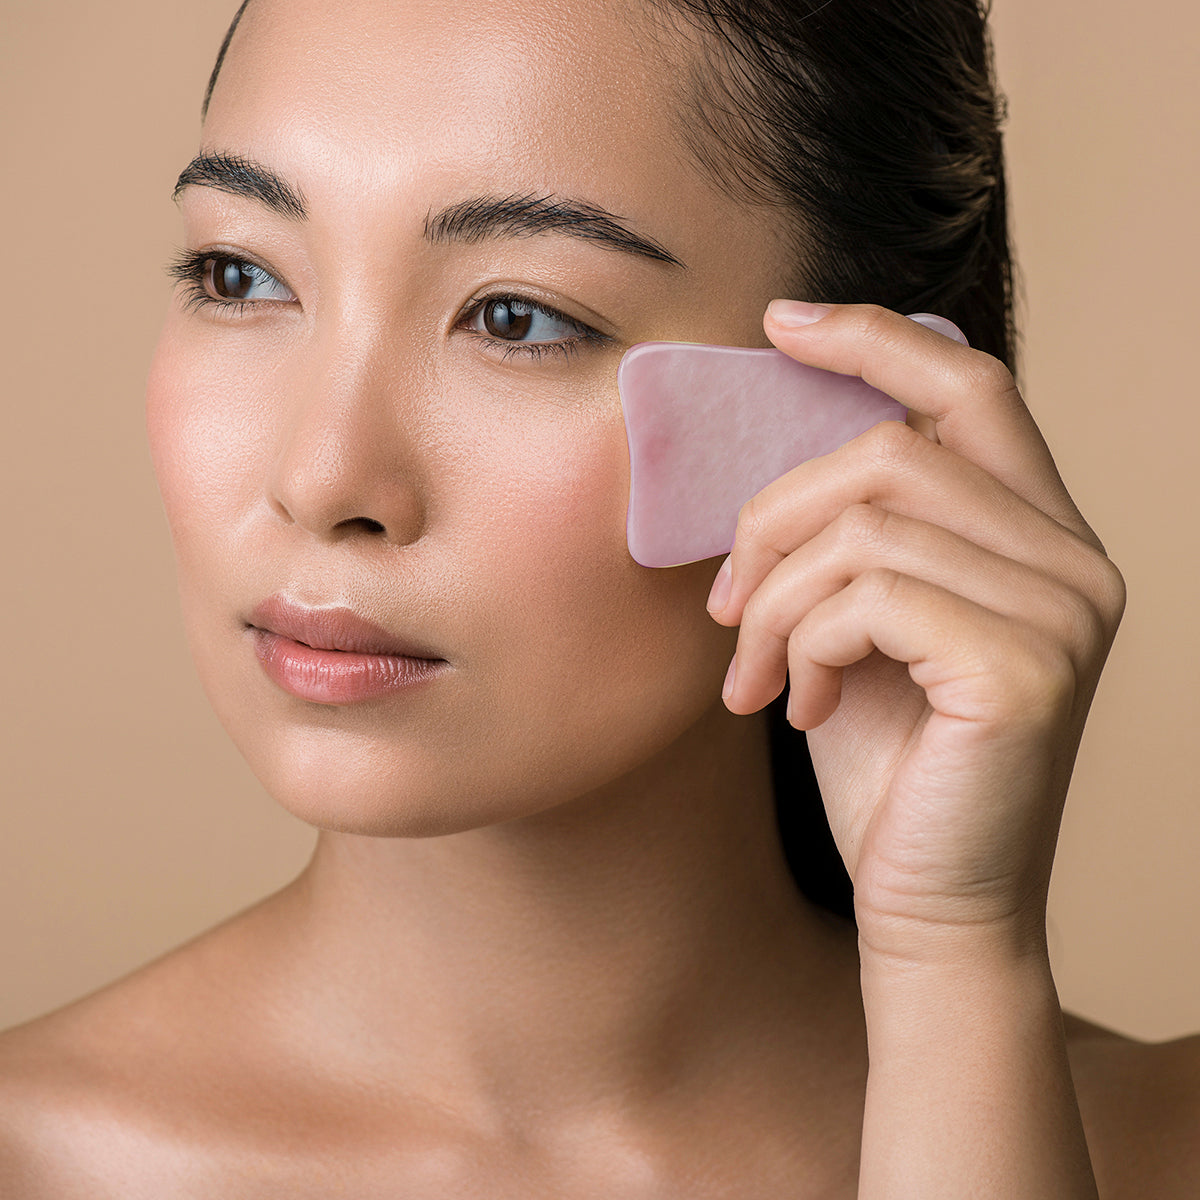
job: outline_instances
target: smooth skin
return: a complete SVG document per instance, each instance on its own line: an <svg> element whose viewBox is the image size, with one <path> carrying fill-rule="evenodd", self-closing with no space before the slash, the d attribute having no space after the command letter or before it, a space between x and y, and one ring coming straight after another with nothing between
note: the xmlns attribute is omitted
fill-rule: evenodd
<svg viewBox="0 0 1200 1200"><path fill-rule="evenodd" d="M123 981L0 1038L0 1193L7 1197L689 1197L1192 1197L1200 1170L1200 1042L1143 1045L1060 1013L1045 951L1045 892L1073 756L1124 598L1120 577L1073 505L1009 374L994 360L872 306L776 308L792 277L781 213L750 207L714 186L685 152L675 91L694 47L628 4L254 0L231 46L203 132L202 149L254 159L303 195L305 221L214 186L189 185L180 196L187 248L242 261L262 273L236 310L175 291L146 395L149 440L177 554L184 619L199 674L220 720L275 799L322 830L312 864L286 889ZM911 427L890 422L767 487L742 512L723 597L716 561L655 572L631 561L623 536L629 467L614 374L629 344L667 338L777 347L803 362L865 377L912 408ZM450 669L422 689L354 706L299 701L266 678L251 650L248 609L275 590L307 604L344 604L443 655ZM855 881L858 932L797 896L775 830L763 708L784 686L790 673L793 722L810 734L833 831ZM527 194L585 198L670 250L683 269L560 233L431 244L422 234L427 214L468 197ZM568 318L534 327L539 357L483 340L482 298L527 295ZM583 324L607 338L555 352Z"/></svg>

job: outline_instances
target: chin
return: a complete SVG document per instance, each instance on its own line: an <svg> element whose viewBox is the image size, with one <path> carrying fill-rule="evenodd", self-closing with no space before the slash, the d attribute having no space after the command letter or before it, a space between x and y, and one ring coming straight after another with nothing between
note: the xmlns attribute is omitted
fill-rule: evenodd
<svg viewBox="0 0 1200 1200"><path fill-rule="evenodd" d="M522 814L499 808L500 798L487 795L446 768L445 760L395 743L382 746L369 735L337 731L290 728L266 738L255 736L251 744L235 736L240 752L269 795L292 815L317 829L373 837L429 838L462 832Z"/></svg>

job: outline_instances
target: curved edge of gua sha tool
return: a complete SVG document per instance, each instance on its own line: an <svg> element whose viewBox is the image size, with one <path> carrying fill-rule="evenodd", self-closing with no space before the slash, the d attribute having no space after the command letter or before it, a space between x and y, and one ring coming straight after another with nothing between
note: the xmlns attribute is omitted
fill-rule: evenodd
<svg viewBox="0 0 1200 1200"><path fill-rule="evenodd" d="M778 350L676 342L643 342L629 348L618 365L618 382L630 454L630 486L626 540L633 560L646 567L670 567L727 554L732 547L738 514L743 504L769 483L804 461L830 452L882 420L905 420L907 410L898 402L854 376L841 375L800 363ZM966 338L950 320L931 314L915 314L910 318L965 345Z"/></svg>

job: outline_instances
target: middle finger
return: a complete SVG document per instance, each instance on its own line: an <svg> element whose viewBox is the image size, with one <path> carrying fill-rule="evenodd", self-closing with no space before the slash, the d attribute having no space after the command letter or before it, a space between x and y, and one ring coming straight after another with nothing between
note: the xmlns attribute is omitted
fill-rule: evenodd
<svg viewBox="0 0 1200 1200"><path fill-rule="evenodd" d="M762 489L742 508L726 570L730 575L728 599L712 614L722 625L738 625L745 602L777 564L855 504L869 504L941 527L993 553L1035 567L1089 591L1095 551L1079 537L1032 504L1018 496L983 469L899 422L883 422L830 454L805 462Z"/></svg>
<svg viewBox="0 0 1200 1200"><path fill-rule="evenodd" d="M786 676L789 638L808 612L873 568L886 568L941 588L1001 616L1012 617L1049 635L1080 669L1103 634L1102 617L1085 597L1029 564L1017 562L986 549L943 528L863 503L848 509L810 541L786 557L764 579L745 606L738 638L734 687L725 701L733 712L753 712L781 692Z"/></svg>

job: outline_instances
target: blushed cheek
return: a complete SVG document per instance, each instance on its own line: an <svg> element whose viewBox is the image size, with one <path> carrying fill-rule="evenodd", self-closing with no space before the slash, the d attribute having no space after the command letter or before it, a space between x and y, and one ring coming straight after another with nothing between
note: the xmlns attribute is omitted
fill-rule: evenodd
<svg viewBox="0 0 1200 1200"><path fill-rule="evenodd" d="M704 604L715 567L705 564L662 570L643 568L630 557L626 539L629 463L624 428L619 413L535 451L526 444L525 467L512 482L508 528L494 529L488 567L478 575L489 608L498 614L494 648L507 662L493 674L513 699L519 694L543 709L549 725L575 719L594 725L605 709L615 713L628 704L631 690L668 708L691 703L692 696L710 689L708 675L723 676L732 635L709 619Z"/></svg>
<svg viewBox="0 0 1200 1200"><path fill-rule="evenodd" d="M240 526L237 516L246 492L245 461L249 447L239 442L238 428L246 423L230 408L228 384L204 371L203 363L183 339L170 336L169 325L156 350L147 379L145 416L148 445L176 555L181 589L218 578L222 569L237 561L236 547L230 544Z"/></svg>
<svg viewBox="0 0 1200 1200"><path fill-rule="evenodd" d="M155 352L147 382L145 417L149 450L175 552L181 590L187 578L187 564L196 552L197 530L204 527L197 485L206 482L199 479L196 461L199 448L188 426L196 407L189 403L191 373L188 357L180 352L176 343L164 333Z"/></svg>
<svg viewBox="0 0 1200 1200"><path fill-rule="evenodd" d="M625 522L628 482L628 455L621 421L607 418L564 430L552 430L539 437L528 428L523 440L508 447L506 457L513 474L505 480L504 464L498 463L493 479L504 479L506 525L491 532L503 549L496 559L497 574L507 578L509 588L533 596L544 613L559 613L573 625L593 606L603 603L603 597L626 561Z"/></svg>
<svg viewBox="0 0 1200 1200"><path fill-rule="evenodd" d="M628 492L629 466L623 424L610 422L596 431L596 435L587 441L585 453L563 463L565 477L550 479L549 495L554 498L555 519L549 528L563 564L573 564L572 575L593 573L604 579L623 569L627 555L625 526Z"/></svg>

